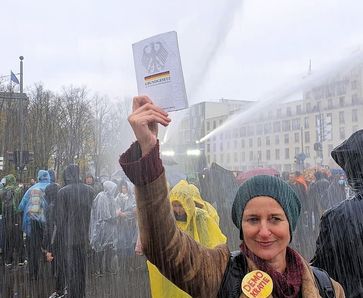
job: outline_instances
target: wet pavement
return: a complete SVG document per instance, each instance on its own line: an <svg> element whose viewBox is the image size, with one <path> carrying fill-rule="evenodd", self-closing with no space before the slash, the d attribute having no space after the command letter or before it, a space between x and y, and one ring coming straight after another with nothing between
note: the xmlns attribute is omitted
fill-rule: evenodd
<svg viewBox="0 0 363 298"><path fill-rule="evenodd" d="M150 297L149 281L148 276L147 269L144 257L135 257L135 262L133 267L125 268L121 268L111 273L106 273L101 276L91 272L89 265L88 268L86 287L86 297L94 298L111 297L139 297L146 298ZM28 273L27 265L23 266L19 266L5 267L2 263L0 267L0 298L48 298L54 291L55 279L51 273L51 264L45 263L42 259L41 264L41 271L38 280L32 281Z"/></svg>

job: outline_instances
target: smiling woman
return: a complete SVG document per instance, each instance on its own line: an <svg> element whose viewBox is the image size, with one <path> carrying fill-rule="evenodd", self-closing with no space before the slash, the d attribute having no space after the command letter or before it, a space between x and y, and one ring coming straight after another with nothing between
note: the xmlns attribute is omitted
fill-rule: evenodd
<svg viewBox="0 0 363 298"><path fill-rule="evenodd" d="M320 279L315 279L313 270L300 254L288 246L292 238L292 234L296 227L301 207L298 197L292 188L285 182L275 176L255 176L246 181L238 190L232 208L232 220L239 230L242 242L239 252L232 254L225 243L209 249L178 229L170 202L164 170L159 155L159 147L157 139L157 122L167 126L170 120L164 111L154 105L149 98L141 96L134 98L133 114L128 118L138 141L120 157L120 164L130 179L135 185L141 241L147 258L158 268L161 273L181 289L194 297L256 297L257 293L262 293L265 286L273 284L273 288L264 297L345 297L342 286L326 276L332 296L327 296L326 292L319 290ZM247 284L243 284L245 277L250 278Z"/></svg>

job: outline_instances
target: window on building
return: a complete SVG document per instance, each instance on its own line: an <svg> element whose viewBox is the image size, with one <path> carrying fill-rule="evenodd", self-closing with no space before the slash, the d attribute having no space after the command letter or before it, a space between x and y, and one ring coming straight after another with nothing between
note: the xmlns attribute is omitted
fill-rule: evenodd
<svg viewBox="0 0 363 298"><path fill-rule="evenodd" d="M230 141L227 141L227 150L230 150Z"/></svg>
<svg viewBox="0 0 363 298"><path fill-rule="evenodd" d="M297 105L296 108L296 112L297 114L301 114L302 112L302 106L301 105Z"/></svg>
<svg viewBox="0 0 363 298"><path fill-rule="evenodd" d="M333 102L332 98L329 98L328 101L328 109L332 109L333 107Z"/></svg>
<svg viewBox="0 0 363 298"><path fill-rule="evenodd" d="M224 155L222 152L220 155L220 161L222 165L224 162Z"/></svg>
<svg viewBox="0 0 363 298"><path fill-rule="evenodd" d="M279 160L280 158L280 150L279 149L275 149L275 156L276 160Z"/></svg>
<svg viewBox="0 0 363 298"><path fill-rule="evenodd" d="M271 154L270 150L267 150L266 153L266 160L270 160L271 158Z"/></svg>
<svg viewBox="0 0 363 298"><path fill-rule="evenodd" d="M292 129L295 130L299 130L300 128L300 119L298 118L294 119L292 121Z"/></svg>
<svg viewBox="0 0 363 298"><path fill-rule="evenodd" d="M254 134L254 126L248 126L247 129L247 136L253 136Z"/></svg>
<svg viewBox="0 0 363 298"><path fill-rule="evenodd" d="M354 105L359 103L358 95L356 94L352 94L352 104Z"/></svg>
<svg viewBox="0 0 363 298"><path fill-rule="evenodd" d="M275 145L278 145L279 143L279 138L280 140L279 135L275 135Z"/></svg>
<svg viewBox="0 0 363 298"><path fill-rule="evenodd" d="M245 137L246 135L246 127L241 127L240 130L240 137Z"/></svg>
<svg viewBox="0 0 363 298"><path fill-rule="evenodd" d="M305 146L304 151L304 152L306 156L306 157L310 157L310 147L309 146Z"/></svg>
<svg viewBox="0 0 363 298"><path fill-rule="evenodd" d="M286 111L286 115L289 116L293 115L292 114L291 109L291 107L287 107Z"/></svg>
<svg viewBox="0 0 363 298"><path fill-rule="evenodd" d="M266 136L266 145L270 145L270 136Z"/></svg>
<svg viewBox="0 0 363 298"><path fill-rule="evenodd" d="M213 129L217 129L216 128L217 125L215 120L213 120Z"/></svg>
<svg viewBox="0 0 363 298"><path fill-rule="evenodd" d="M277 117L281 117L282 115L282 111L280 107L279 109L277 109L276 113Z"/></svg>
<svg viewBox="0 0 363 298"><path fill-rule="evenodd" d="M304 128L307 129L309 128L309 117L304 117Z"/></svg>
<svg viewBox="0 0 363 298"><path fill-rule="evenodd" d="M250 151L249 154L249 161L253 161L253 151Z"/></svg>
<svg viewBox="0 0 363 298"><path fill-rule="evenodd" d="M234 140L234 150L237 150L237 145L238 147L237 142L238 144L237 140Z"/></svg>
<svg viewBox="0 0 363 298"><path fill-rule="evenodd" d="M241 139L241 148L245 148L245 140L243 139Z"/></svg>
<svg viewBox="0 0 363 298"><path fill-rule="evenodd" d="M311 112L311 103L306 103L306 112L309 112L307 113Z"/></svg>
<svg viewBox="0 0 363 298"><path fill-rule="evenodd" d="M233 138L238 138L238 129L236 128L234 129L233 130Z"/></svg>
<svg viewBox="0 0 363 298"><path fill-rule="evenodd" d="M249 147L252 147L253 145L253 140L251 137L249 140Z"/></svg>
<svg viewBox="0 0 363 298"><path fill-rule="evenodd" d="M257 153L257 158L259 162L262 160L262 153L263 152L259 151Z"/></svg>
<svg viewBox="0 0 363 298"><path fill-rule="evenodd" d="M339 131L340 139L345 139L345 128L344 127L340 127Z"/></svg>
<svg viewBox="0 0 363 298"><path fill-rule="evenodd" d="M216 143L213 143L213 152L216 152Z"/></svg>
<svg viewBox="0 0 363 298"><path fill-rule="evenodd" d="M289 159L290 158L289 149L290 148L285 148L285 159Z"/></svg>
<svg viewBox="0 0 363 298"><path fill-rule="evenodd" d="M295 156L299 154L300 152L300 148L299 147L295 147Z"/></svg>
<svg viewBox="0 0 363 298"><path fill-rule="evenodd" d="M345 97L343 96L339 98L339 105L340 107L344 107L345 103Z"/></svg>
<svg viewBox="0 0 363 298"><path fill-rule="evenodd" d="M310 143L310 132L309 131L305 131L304 135L305 137L305 143Z"/></svg>
<svg viewBox="0 0 363 298"><path fill-rule="evenodd" d="M237 152L234 152L234 163L238 163L238 156Z"/></svg>
<svg viewBox="0 0 363 298"><path fill-rule="evenodd" d="M220 145L220 151L223 152L223 142L221 142Z"/></svg>
<svg viewBox="0 0 363 298"><path fill-rule="evenodd" d="M285 131L290 131L291 129L291 121L289 120L283 120L282 123L282 131L287 132Z"/></svg>
<svg viewBox="0 0 363 298"><path fill-rule="evenodd" d="M358 110L357 109L353 109L352 112L352 122L357 122L358 120Z"/></svg>
<svg viewBox="0 0 363 298"><path fill-rule="evenodd" d="M339 114L339 122L340 124L344 124L345 123L344 112L345 111L340 111Z"/></svg>
<svg viewBox="0 0 363 298"><path fill-rule="evenodd" d="M272 125L269 121L269 123L265 123L264 126L264 134L270 134L272 131Z"/></svg>
<svg viewBox="0 0 363 298"><path fill-rule="evenodd" d="M273 123L273 132L276 133L281 132L281 122L279 121L277 121Z"/></svg>
<svg viewBox="0 0 363 298"><path fill-rule="evenodd" d="M260 147L261 145L261 139L259 136L257 139L257 146Z"/></svg>
<svg viewBox="0 0 363 298"><path fill-rule="evenodd" d="M299 137L300 133L299 132L295 132L294 135L294 139L295 143L299 143L300 139L299 141Z"/></svg>
<svg viewBox="0 0 363 298"><path fill-rule="evenodd" d="M357 80L353 80L351 83L351 89L354 90L358 88L358 81Z"/></svg>
<svg viewBox="0 0 363 298"><path fill-rule="evenodd" d="M244 162L245 160L245 152L241 152L241 161Z"/></svg>
<svg viewBox="0 0 363 298"><path fill-rule="evenodd" d="M289 134L284 134L284 143L287 144L289 143Z"/></svg>

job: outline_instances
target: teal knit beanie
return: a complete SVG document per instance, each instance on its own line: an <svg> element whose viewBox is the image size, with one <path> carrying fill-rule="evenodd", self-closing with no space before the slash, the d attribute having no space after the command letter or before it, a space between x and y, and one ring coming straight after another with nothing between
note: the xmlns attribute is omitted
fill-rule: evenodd
<svg viewBox="0 0 363 298"><path fill-rule="evenodd" d="M274 176L259 175L251 178L244 182L240 187L236 195L232 208L232 219L235 225L240 231L240 237L243 241L243 232L241 226L241 222L244 209L248 201L257 196L268 196L276 200L281 206L284 211L289 223L290 235L292 240L292 233L295 229L300 214L301 204L297 195L293 189L284 181Z"/></svg>

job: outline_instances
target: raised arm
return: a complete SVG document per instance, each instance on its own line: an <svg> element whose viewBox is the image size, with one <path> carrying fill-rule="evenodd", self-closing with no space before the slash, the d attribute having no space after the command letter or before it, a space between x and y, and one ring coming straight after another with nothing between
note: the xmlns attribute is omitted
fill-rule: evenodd
<svg viewBox="0 0 363 298"><path fill-rule="evenodd" d="M194 297L216 297L229 256L227 245L222 245L214 249L207 249L176 228L175 220L171 210L164 171L159 155L159 147L157 139L157 124L168 125L170 121L165 112L158 108L146 97L135 97L134 102L134 111L128 119L135 133L138 142L133 144L129 150L121 156L120 163L126 173L135 186L140 236L144 252L149 261L156 265L160 271L164 275L182 289Z"/></svg>

